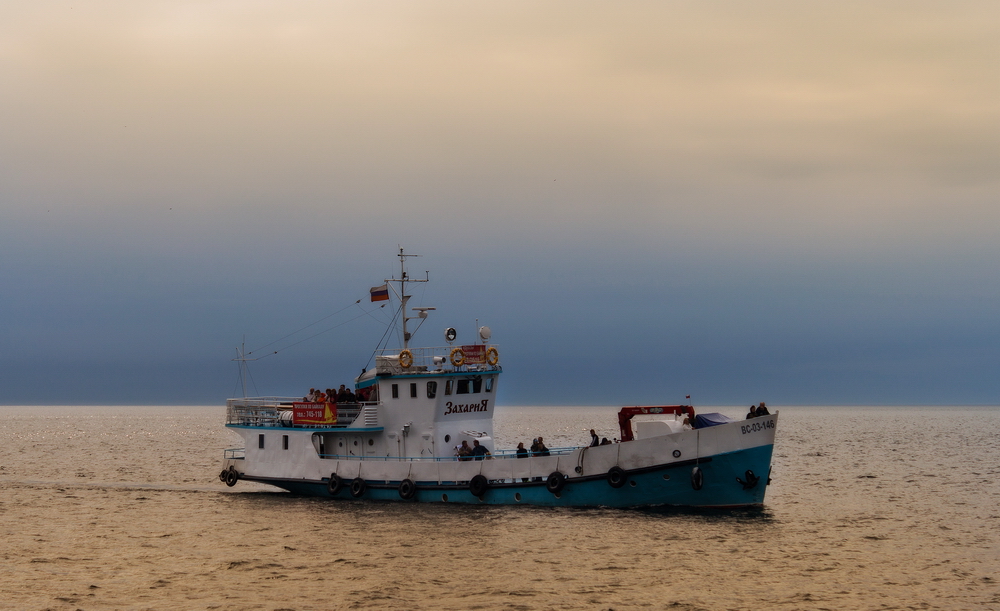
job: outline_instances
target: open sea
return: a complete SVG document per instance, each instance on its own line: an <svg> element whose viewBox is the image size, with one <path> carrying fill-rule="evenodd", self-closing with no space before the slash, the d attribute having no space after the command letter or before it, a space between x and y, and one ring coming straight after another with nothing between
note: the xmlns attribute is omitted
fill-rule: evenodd
<svg viewBox="0 0 1000 611"><path fill-rule="evenodd" d="M689 610L1000 609L1000 407L773 407L780 411L772 478L764 509L756 511L590 510L357 502L294 497L262 485L240 482L232 490L217 480L224 449L239 445L239 438L223 428L224 407L117 406L0 407L0 609L34 610L169 609L277 610L404 609L450 610L649 609ZM498 408L495 426L498 449L543 434L549 447L584 444L592 427L602 436L617 437L616 408L577 407ZM703 408L741 418L747 408Z"/></svg>

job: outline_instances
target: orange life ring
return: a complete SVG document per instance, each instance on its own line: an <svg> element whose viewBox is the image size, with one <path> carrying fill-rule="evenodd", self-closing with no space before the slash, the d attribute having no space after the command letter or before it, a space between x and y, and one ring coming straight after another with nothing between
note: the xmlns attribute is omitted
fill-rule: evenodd
<svg viewBox="0 0 1000 611"><path fill-rule="evenodd" d="M456 347L451 350L450 356L450 360L453 365L457 367L462 365L465 361L465 357L464 352L461 348Z"/></svg>
<svg viewBox="0 0 1000 611"><path fill-rule="evenodd" d="M407 349L405 349L399 353L399 363L402 368L410 368L413 364L414 360L412 352Z"/></svg>
<svg viewBox="0 0 1000 611"><path fill-rule="evenodd" d="M487 363L491 366L496 366L499 360L499 356L498 351L495 347L490 347L486 353L486 359Z"/></svg>

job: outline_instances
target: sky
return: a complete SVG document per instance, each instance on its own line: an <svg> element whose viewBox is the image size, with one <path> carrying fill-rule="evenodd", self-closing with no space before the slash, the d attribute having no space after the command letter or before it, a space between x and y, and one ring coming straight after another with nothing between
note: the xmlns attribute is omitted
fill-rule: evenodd
<svg viewBox="0 0 1000 611"><path fill-rule="evenodd" d="M436 307L413 343L439 347L449 325L471 344L478 324L491 326L504 369L497 400L507 405L692 403L696 405L999 404L1000 388L1000 6L995 2L487 2L44 1L0 5L0 404L219 404L238 393L236 349L251 351L252 394L288 396L348 382L369 364L390 318L367 300L368 290L398 270L398 248L411 252L410 274L432 279L416 289L411 304Z"/></svg>

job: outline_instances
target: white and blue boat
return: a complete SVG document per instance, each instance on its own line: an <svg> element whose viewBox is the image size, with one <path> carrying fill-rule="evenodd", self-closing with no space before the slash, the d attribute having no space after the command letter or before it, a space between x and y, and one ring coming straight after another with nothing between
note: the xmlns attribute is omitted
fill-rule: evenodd
<svg viewBox="0 0 1000 611"><path fill-rule="evenodd" d="M454 328L445 330L446 347L410 347L409 321L427 319L429 307L408 309L407 283L428 281L408 277L405 266L407 255L400 249L400 278L385 279L385 285L371 290L375 300L391 287L399 306L403 347L377 351L374 368L354 379L353 400L320 402L284 397L246 397L227 400L226 426L241 436L245 447L226 450L220 479L232 486L242 480L269 484L296 494L351 500L585 507L749 507L763 505L769 479L778 413L737 422L718 414L697 414L689 405L627 406L618 413L621 440L605 445L549 449L519 454L513 449L495 447L492 425L501 370L499 346L490 343L490 329L481 326L476 343L457 346ZM460 456L455 450L463 444L486 447L488 455Z"/></svg>

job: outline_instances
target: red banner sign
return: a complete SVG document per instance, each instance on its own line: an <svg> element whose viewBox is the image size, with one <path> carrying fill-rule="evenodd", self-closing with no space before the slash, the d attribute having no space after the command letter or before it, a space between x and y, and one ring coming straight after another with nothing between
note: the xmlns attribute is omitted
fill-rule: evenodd
<svg viewBox="0 0 1000 611"><path fill-rule="evenodd" d="M336 424L337 420L336 404L326 403L305 403L295 402L293 405L293 424L298 425L329 425Z"/></svg>
<svg viewBox="0 0 1000 611"><path fill-rule="evenodd" d="M486 349L485 345L476 344L478 345L468 345L460 346L465 357L464 364L486 364Z"/></svg>

